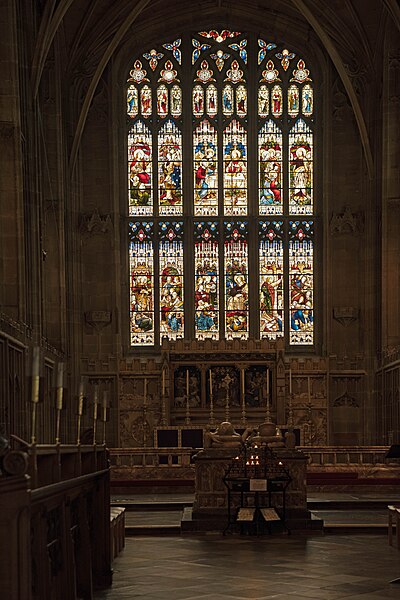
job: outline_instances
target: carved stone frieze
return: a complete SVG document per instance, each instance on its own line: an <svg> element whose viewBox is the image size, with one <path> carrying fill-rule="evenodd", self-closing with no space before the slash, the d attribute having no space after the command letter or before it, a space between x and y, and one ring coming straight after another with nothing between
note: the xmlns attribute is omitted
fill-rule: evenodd
<svg viewBox="0 0 400 600"><path fill-rule="evenodd" d="M341 213L333 213L330 222L330 231L331 235L352 235L362 233L364 221L362 213L353 213L348 205L346 206Z"/></svg>
<svg viewBox="0 0 400 600"><path fill-rule="evenodd" d="M332 406L337 407L346 406L355 408L359 408L359 403L356 399L356 398L352 396L346 391L340 396L335 399Z"/></svg>
<svg viewBox="0 0 400 600"><path fill-rule="evenodd" d="M87 324L91 326L98 331L102 330L106 326L111 324L112 318L112 311L88 311L84 313L86 325Z"/></svg>
<svg viewBox="0 0 400 600"><path fill-rule="evenodd" d="M333 318L338 322L345 327L349 326L352 323L359 319L359 308L355 307L333 307Z"/></svg>
<svg viewBox="0 0 400 600"><path fill-rule="evenodd" d="M81 226L80 228L83 240L86 240L94 235L107 234L111 235L113 238L114 228L110 214L101 216L97 207L94 211L91 215L83 215L81 221Z"/></svg>

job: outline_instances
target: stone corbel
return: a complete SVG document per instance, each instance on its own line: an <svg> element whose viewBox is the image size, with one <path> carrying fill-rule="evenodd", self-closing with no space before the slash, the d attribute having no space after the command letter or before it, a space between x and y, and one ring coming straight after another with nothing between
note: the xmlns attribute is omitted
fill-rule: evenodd
<svg viewBox="0 0 400 600"><path fill-rule="evenodd" d="M83 215L81 221L81 233L84 240L85 240L94 235L103 234L113 234L114 229L110 214L101 216L97 207L91 215Z"/></svg>
<svg viewBox="0 0 400 600"><path fill-rule="evenodd" d="M352 323L359 319L359 309L356 307L333 307L333 318L338 322L345 327L349 326Z"/></svg>
<svg viewBox="0 0 400 600"><path fill-rule="evenodd" d="M363 217L361 213L352 213L350 207L346 206L341 213L333 213L330 223L330 231L331 235L356 234L361 233L363 229Z"/></svg>
<svg viewBox="0 0 400 600"><path fill-rule="evenodd" d="M85 322L92 327L98 332L111 323L112 319L112 311L90 311L84 313L85 318Z"/></svg>

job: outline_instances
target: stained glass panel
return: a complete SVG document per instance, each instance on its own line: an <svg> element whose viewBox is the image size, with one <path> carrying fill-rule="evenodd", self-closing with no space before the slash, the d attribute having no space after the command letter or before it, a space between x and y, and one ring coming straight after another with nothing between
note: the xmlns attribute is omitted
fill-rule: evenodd
<svg viewBox="0 0 400 600"><path fill-rule="evenodd" d="M217 138L217 133L215 128L207 120L203 120L197 127L194 133L193 139L194 157L194 179L195 183L194 196L194 211L196 216L200 216L217 215L218 209L218 197Z"/></svg>
<svg viewBox="0 0 400 600"><path fill-rule="evenodd" d="M299 113L299 91L297 86L292 84L289 88L288 91L288 112L291 117L296 117Z"/></svg>
<svg viewBox="0 0 400 600"><path fill-rule="evenodd" d="M283 109L283 102L282 89L280 85L276 85L272 88L271 95L271 111L274 117L279 117L282 115Z"/></svg>
<svg viewBox="0 0 400 600"><path fill-rule="evenodd" d="M308 84L307 84L303 87L302 92L302 109L303 115L307 116L311 116L313 112L313 91L312 87Z"/></svg>
<svg viewBox="0 0 400 600"><path fill-rule="evenodd" d="M248 257L247 222L235 222L231 221L224 224L225 231L224 244L225 274L225 335L226 339L240 338L241 339L248 339L249 331L248 296Z"/></svg>
<svg viewBox="0 0 400 600"><path fill-rule="evenodd" d="M206 109L208 116L213 117L217 114L217 88L213 85L212 84L207 87L206 94Z"/></svg>
<svg viewBox="0 0 400 600"><path fill-rule="evenodd" d="M160 341L165 336L169 339L177 339L184 336L184 299L183 276L184 271L183 254L183 242L182 240L183 222L161 222L160 227L159 260L160 284Z"/></svg>
<svg viewBox="0 0 400 600"><path fill-rule="evenodd" d="M159 116L163 118L167 116L168 114L168 91L165 85L162 85L158 87L157 94L157 112Z"/></svg>
<svg viewBox="0 0 400 600"><path fill-rule="evenodd" d="M158 137L158 169L159 199L160 215L177 215L182 214L183 207L182 196L182 135L176 124L169 119L160 130Z"/></svg>
<svg viewBox="0 0 400 600"><path fill-rule="evenodd" d="M130 341L131 345L153 345L155 340L154 335L154 253L152 236L153 234L153 222L131 222L129 225L129 236L130 240L129 247L130 291Z"/></svg>
<svg viewBox="0 0 400 600"><path fill-rule="evenodd" d="M149 128L142 121L138 121L129 129L128 140L128 160L129 204L129 214L138 216L143 215L151 215L153 211L152 188L152 137Z"/></svg>
<svg viewBox="0 0 400 600"><path fill-rule="evenodd" d="M237 120L233 120L225 129L223 134L224 162L224 215L247 215L247 145L246 132L244 128Z"/></svg>
<svg viewBox="0 0 400 600"><path fill-rule="evenodd" d="M136 86L132 85L131 84L128 88L127 93L127 112L130 117L133 118L138 114L138 92Z"/></svg>
<svg viewBox="0 0 400 600"><path fill-rule="evenodd" d="M149 86L145 85L146 86L143 86L140 92L141 104L141 112L142 116L147 118L147 117L151 116L152 110L152 92Z"/></svg>
<svg viewBox="0 0 400 600"><path fill-rule="evenodd" d="M195 254L195 325L196 339L202 340L207 338L214 339L219 339L219 255L217 233L218 224L215 222L202 222L194 222Z"/></svg>
<svg viewBox="0 0 400 600"><path fill-rule="evenodd" d="M260 85L258 92L258 111L259 117L264 118L268 116L269 112L269 91L267 85Z"/></svg>
<svg viewBox="0 0 400 600"><path fill-rule="evenodd" d="M242 85L239 85L236 90L236 112L239 117L243 117L246 116L247 112L247 92L246 88Z"/></svg>
<svg viewBox="0 0 400 600"><path fill-rule="evenodd" d="M282 214L283 210L282 185L282 133L279 127L272 120L268 120L259 131L259 212L261 215L270 214Z"/></svg>
<svg viewBox="0 0 400 600"><path fill-rule="evenodd" d="M204 92L203 88L199 85L196 85L193 90L193 112L195 117L200 117L203 115L204 111Z"/></svg>
<svg viewBox="0 0 400 600"><path fill-rule="evenodd" d="M274 339L283 335L284 331L284 292L283 294L284 277L283 238L282 240L283 229L283 221L260 221L259 226L259 283L260 305L260 338L265 338Z"/></svg>
<svg viewBox="0 0 400 600"><path fill-rule="evenodd" d="M223 90L223 114L228 117L232 115L234 110L234 106L233 89L231 85L226 85Z"/></svg>
<svg viewBox="0 0 400 600"><path fill-rule="evenodd" d="M181 89L178 85L174 85L171 90L170 98L171 106L171 112L172 116L176 117L180 117L182 113L182 93Z"/></svg>
<svg viewBox="0 0 400 600"><path fill-rule="evenodd" d="M313 253L314 249L313 240L313 221L290 221L289 226L289 269L290 291L289 303L290 315L290 344L297 345L313 345L314 337L313 296Z"/></svg>
<svg viewBox="0 0 400 600"><path fill-rule="evenodd" d="M313 135L312 131L307 125L304 120L299 119L291 129L289 135L289 212L292 214L311 214L313 209Z"/></svg>

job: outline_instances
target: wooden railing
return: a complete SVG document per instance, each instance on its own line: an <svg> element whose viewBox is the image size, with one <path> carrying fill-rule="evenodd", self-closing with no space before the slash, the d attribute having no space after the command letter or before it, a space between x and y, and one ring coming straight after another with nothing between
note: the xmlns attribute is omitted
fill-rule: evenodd
<svg viewBox="0 0 400 600"><path fill-rule="evenodd" d="M10 600L75 600L80 597L89 600L93 597L93 590L110 586L112 581L110 538L110 503L108 453L105 447L87 446L29 446L23 452L19 450L6 452L0 457L2 474L0 478L0 537L2 541L0 555L1 596Z"/></svg>

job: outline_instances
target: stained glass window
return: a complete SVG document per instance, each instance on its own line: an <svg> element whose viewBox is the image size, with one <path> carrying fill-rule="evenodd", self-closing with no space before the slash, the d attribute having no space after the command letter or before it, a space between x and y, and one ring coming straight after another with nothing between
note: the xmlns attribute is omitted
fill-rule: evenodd
<svg viewBox="0 0 400 600"><path fill-rule="evenodd" d="M194 222L195 250L194 258L195 266L195 297L194 301L195 313L195 327L196 339L202 340L207 338L214 339L219 339L219 256L218 237L217 233L218 229L218 222Z"/></svg>
<svg viewBox="0 0 400 600"><path fill-rule="evenodd" d="M240 338L241 339L247 339L249 332L248 278L248 257L247 222L241 222L229 221L224 224L225 233L224 238L225 282L225 335L226 339Z"/></svg>
<svg viewBox="0 0 400 600"><path fill-rule="evenodd" d="M150 215L153 213L152 192L152 141L150 129L143 122L139 120L130 128L128 135L128 161L129 215Z"/></svg>
<svg viewBox="0 0 400 600"><path fill-rule="evenodd" d="M203 120L197 127L194 134L193 146L194 156L194 209L195 215L207 216L212 215L217 215L218 209L218 178L217 133L215 128L207 120Z"/></svg>
<svg viewBox="0 0 400 600"><path fill-rule="evenodd" d="M247 141L246 132L243 126L237 121L233 120L224 131L223 136L224 162L224 209L225 215L247 215Z"/></svg>
<svg viewBox="0 0 400 600"><path fill-rule="evenodd" d="M282 133L279 127L271 119L264 124L259 133L259 206L260 214L282 214L283 210L282 185Z"/></svg>
<svg viewBox="0 0 400 600"><path fill-rule="evenodd" d="M182 190L182 133L173 121L168 121L160 130L158 137L158 175L159 195L160 215L177 215L182 214L183 207Z"/></svg>
<svg viewBox="0 0 400 600"><path fill-rule="evenodd" d="M158 345L163 338L212 339L284 338L286 344L293 347L312 346L315 342L314 318L315 284L314 280L315 226L314 208L318 201L318 191L315 187L314 161L318 139L315 133L317 98L310 67L300 54L283 41L271 40L266 32L256 35L222 28L193 32L143 48L128 65L125 91L128 186L128 199L131 345Z"/></svg>
<svg viewBox="0 0 400 600"><path fill-rule="evenodd" d="M274 339L284 334L284 264L283 241L283 221L260 221L259 226L259 270L260 274L259 279L260 315L260 337L265 338Z"/></svg>
<svg viewBox="0 0 400 600"><path fill-rule="evenodd" d="M312 130L307 125L303 119L299 119L289 133L289 187L290 191L289 206L291 214L312 214L313 192L312 178L313 166L313 137Z"/></svg>
<svg viewBox="0 0 400 600"><path fill-rule="evenodd" d="M308 345L313 344L314 338L314 319L313 292L314 288L313 279L313 221L290 221L289 226L289 262L290 296L289 300L290 306L290 343L298 345Z"/></svg>
<svg viewBox="0 0 400 600"><path fill-rule="evenodd" d="M154 316L154 261L153 222L129 222L129 237L130 241L129 250L130 285L130 345L153 345L155 341Z"/></svg>
<svg viewBox="0 0 400 600"><path fill-rule="evenodd" d="M160 331L161 339L164 335L169 339L177 339L184 336L184 289L183 282L184 274L183 245L182 234L183 226L182 222L160 222L160 229L159 259L160 279L159 285L160 295Z"/></svg>

